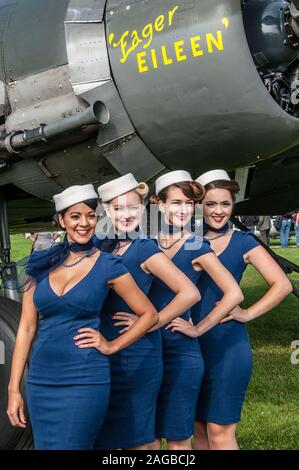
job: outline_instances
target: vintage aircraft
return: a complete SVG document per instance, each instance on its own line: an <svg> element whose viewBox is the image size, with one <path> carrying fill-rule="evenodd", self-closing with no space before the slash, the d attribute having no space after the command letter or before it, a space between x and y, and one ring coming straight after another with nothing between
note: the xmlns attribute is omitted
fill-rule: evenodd
<svg viewBox="0 0 299 470"><path fill-rule="evenodd" d="M237 212L245 214L280 214L299 208L298 159L299 147L299 0L48 0L0 0L0 261L0 270L4 287L0 304L0 337L6 345L6 364L9 364L19 312L19 304L13 302L17 295L10 288L15 280L14 265L10 263L9 232L39 230L50 225L53 213L52 196L71 184L102 183L118 175L133 171L137 178L152 182L155 177L170 169L187 169L195 176L204 171L220 167L231 171L242 187ZM1 377L1 391L0 448L26 448L31 446L31 431L21 432L9 427L5 416L7 376L9 369Z"/></svg>

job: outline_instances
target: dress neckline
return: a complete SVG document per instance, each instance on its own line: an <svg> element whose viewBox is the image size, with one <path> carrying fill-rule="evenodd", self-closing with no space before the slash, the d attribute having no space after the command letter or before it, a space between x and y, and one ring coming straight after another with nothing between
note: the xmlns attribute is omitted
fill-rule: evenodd
<svg viewBox="0 0 299 470"><path fill-rule="evenodd" d="M61 295L58 295L52 287L50 281L50 272L47 277L48 285L52 293L58 298L63 298L71 292L77 287L92 273L96 266L99 260L102 258L103 252L101 252L99 256L97 258L95 262L89 271L73 286L68 290Z"/></svg>
<svg viewBox="0 0 299 470"><path fill-rule="evenodd" d="M117 256L122 257L128 252L129 252L134 243L137 239L140 239L138 238L133 240L132 240L130 244L128 244L128 246L126 250L121 254L116 253L114 256Z"/></svg>
<svg viewBox="0 0 299 470"><path fill-rule="evenodd" d="M227 251L228 247L229 248L235 233L238 231L233 229L232 234L225 248L217 255L216 255L218 258ZM209 240L208 237L207 240Z"/></svg>
<svg viewBox="0 0 299 470"><path fill-rule="evenodd" d="M176 252L171 258L168 258L172 261L173 261L175 257L179 254L182 249L187 241L191 239L191 238L195 235L191 234L184 240L184 242ZM160 248L163 253L167 256L166 251L165 251L161 248ZM159 240L157 241L159 242ZM158 244L159 247L159 243Z"/></svg>

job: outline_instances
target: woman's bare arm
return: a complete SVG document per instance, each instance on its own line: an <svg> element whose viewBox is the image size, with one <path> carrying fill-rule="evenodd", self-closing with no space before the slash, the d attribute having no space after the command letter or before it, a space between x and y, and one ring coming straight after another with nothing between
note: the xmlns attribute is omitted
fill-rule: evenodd
<svg viewBox="0 0 299 470"><path fill-rule="evenodd" d="M157 312L152 304L145 295L139 288L130 274L125 274L109 282L110 287L119 295L134 313L138 316L138 320L134 324L126 333L114 340L110 341L106 341L101 334L90 328L83 328L78 330L80 334L74 338L78 347L95 347L103 353L108 355L113 354L127 347L145 335L158 321L158 316Z"/></svg>
<svg viewBox="0 0 299 470"><path fill-rule="evenodd" d="M229 317L225 318L222 322L226 322L233 319L244 323L255 319L275 308L279 304L292 292L293 288L289 280L281 268L264 248L260 246L249 251L245 256L245 261L255 267L270 287L266 294L254 304L245 310L238 306L230 313Z"/></svg>
<svg viewBox="0 0 299 470"><path fill-rule="evenodd" d="M202 320L198 324L194 326L188 322L186 322L182 319L177 319L172 322L170 326L173 331L179 331L192 337L200 336L215 326L226 316L240 303L245 299L239 286L231 274L222 264L214 253L209 253L200 257L193 262L205 271L206 271L223 293L222 299L217 303L212 311Z"/></svg>
<svg viewBox="0 0 299 470"><path fill-rule="evenodd" d="M31 289L24 293L23 299L22 312L17 334L15 346L13 354L10 380L8 389L9 393L9 400L7 412L12 425L20 427L25 427L25 418L23 406L23 401L20 393L20 389L25 367L29 356L30 349L36 333L38 320L38 315L33 302L34 286Z"/></svg>
<svg viewBox="0 0 299 470"><path fill-rule="evenodd" d="M176 294L173 300L163 309L159 313L159 322L149 331L154 331L168 324L175 318L183 314L184 313L200 300L200 294L197 288L180 269L176 267L174 263L163 253L157 253L149 258L142 264L142 268L147 272L152 274L163 282ZM113 319L116 320L115 326L122 326L124 327L120 332L121 334L128 330L136 320L136 316L132 314L124 312L119 312L113 315Z"/></svg>
<svg viewBox="0 0 299 470"><path fill-rule="evenodd" d="M152 329L156 329L166 325L175 318L183 314L200 300L200 294L198 289L182 271L174 265L174 264L167 256L162 253L160 253L148 259L145 264L146 270L150 272L167 285L176 295L172 301L163 309L159 313L159 323Z"/></svg>

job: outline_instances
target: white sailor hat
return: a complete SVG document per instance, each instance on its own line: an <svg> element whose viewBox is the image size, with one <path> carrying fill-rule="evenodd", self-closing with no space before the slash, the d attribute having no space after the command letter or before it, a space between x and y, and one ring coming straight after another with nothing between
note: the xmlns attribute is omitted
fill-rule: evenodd
<svg viewBox="0 0 299 470"><path fill-rule="evenodd" d="M225 180L227 181L231 181L231 180L228 174L225 170L220 169L218 170L212 170L205 173L196 179L196 183L197 182L203 186L207 186L206 185L215 181L221 181Z"/></svg>
<svg viewBox="0 0 299 470"><path fill-rule="evenodd" d="M138 183L132 173L130 173L113 180L98 187L98 192L101 202L108 202L115 198L124 194L130 191L135 190L142 198L146 198L148 194L149 190L148 185L143 182Z"/></svg>
<svg viewBox="0 0 299 470"><path fill-rule="evenodd" d="M178 171L173 171L163 175L157 179L155 183L156 189L156 195L157 195L164 189L174 184L185 182L192 182L193 180L189 172L181 170L176 170Z"/></svg>
<svg viewBox="0 0 299 470"><path fill-rule="evenodd" d="M68 188L62 192L53 196L53 199L55 203L56 212L60 212L74 205L85 201L94 199L98 199L98 196L92 184L88 184L86 185L78 185L72 186Z"/></svg>

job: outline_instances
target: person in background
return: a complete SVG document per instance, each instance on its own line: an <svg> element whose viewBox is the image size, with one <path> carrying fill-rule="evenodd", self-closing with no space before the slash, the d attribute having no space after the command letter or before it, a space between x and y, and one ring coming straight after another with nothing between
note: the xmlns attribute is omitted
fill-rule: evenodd
<svg viewBox="0 0 299 470"><path fill-rule="evenodd" d="M25 233L25 237L26 239L30 239L33 243L32 248L32 252L35 251L41 251L45 249L50 248L56 240L60 238L60 233L56 232L40 232L36 233Z"/></svg>
<svg viewBox="0 0 299 470"><path fill-rule="evenodd" d="M298 249L299 247L299 211L293 214L292 217L294 223L296 236L296 245Z"/></svg>
<svg viewBox="0 0 299 470"><path fill-rule="evenodd" d="M25 233L24 235L27 240L31 240L34 244L36 236L34 233Z"/></svg>
<svg viewBox="0 0 299 470"><path fill-rule="evenodd" d="M252 233L254 233L255 227L259 221L259 217L257 216L241 216L240 219L241 223Z"/></svg>
<svg viewBox="0 0 299 470"><path fill-rule="evenodd" d="M260 232L260 237L264 244L268 246L270 245L270 239L271 221L271 217L269 216L260 216L256 227Z"/></svg>
<svg viewBox="0 0 299 470"><path fill-rule="evenodd" d="M291 226L291 215L289 214L285 214L287 215L283 215L282 218L280 230L280 238L281 248L287 248L288 246L290 232Z"/></svg>

